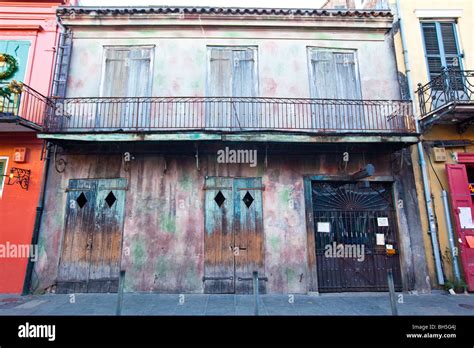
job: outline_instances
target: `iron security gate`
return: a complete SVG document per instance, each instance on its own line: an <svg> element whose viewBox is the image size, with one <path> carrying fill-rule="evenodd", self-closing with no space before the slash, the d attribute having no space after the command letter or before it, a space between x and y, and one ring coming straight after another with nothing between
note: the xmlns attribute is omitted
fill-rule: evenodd
<svg viewBox="0 0 474 348"><path fill-rule="evenodd" d="M402 290L400 270L396 215L393 205L391 184L370 182L319 182L313 181L312 188L318 281L319 292L366 291L388 291L387 278L387 269L393 269L396 290Z"/></svg>

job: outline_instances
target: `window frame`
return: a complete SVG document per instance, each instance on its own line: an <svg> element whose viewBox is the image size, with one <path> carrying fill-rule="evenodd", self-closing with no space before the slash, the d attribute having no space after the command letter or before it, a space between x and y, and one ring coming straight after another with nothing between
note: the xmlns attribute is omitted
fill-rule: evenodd
<svg viewBox="0 0 474 348"><path fill-rule="evenodd" d="M106 53L107 49L117 49L124 48L131 49L135 48L142 49L146 48L151 50L150 59L150 74L149 79L150 93L151 95L147 97L153 96L153 91L154 83L153 85L154 67L155 49L156 45L150 44L140 44L138 45L102 45L102 57L101 78L99 88L99 97L104 97L104 87L106 75L106 64L107 60Z"/></svg>
<svg viewBox="0 0 474 348"><path fill-rule="evenodd" d="M447 63L446 56L444 48L444 44L441 31L440 23L451 23L454 27L453 33L454 33L456 47L458 52L457 56L458 58L458 66L460 70L464 70L463 66L464 66L463 61L464 55L460 44L457 21L456 19L444 19L429 18L425 19L420 19L420 30L421 38L423 45L423 51L424 55L427 78L428 81L431 81L431 73L429 67L428 56L425 38L423 24L434 24L436 32L438 48L439 48L439 57L441 61L441 67L447 67ZM429 56L433 57L438 56L431 54Z"/></svg>
<svg viewBox="0 0 474 348"><path fill-rule="evenodd" d="M352 53L354 56L354 66L355 72L356 82L359 87L360 97L362 98L359 100L364 100L363 90L362 86L362 82L360 76L360 67L358 55L358 49L354 48L338 48L330 47L310 46L306 46L306 50L308 73L308 77L310 97L312 99L317 99L315 96L315 76L311 62L311 55L312 51L321 50L327 51L333 53Z"/></svg>
<svg viewBox="0 0 474 348"><path fill-rule="evenodd" d="M8 167L9 157L7 156L0 156L0 161L5 163L4 172L2 173L0 173L0 175L4 175L0 177L0 198L2 198L3 192L4 186L5 188L5 183L6 175L8 171Z"/></svg>
<svg viewBox="0 0 474 348"><path fill-rule="evenodd" d="M260 93L259 68L258 45L206 45L206 74L205 93L206 97L210 97L210 92L211 70L211 53L212 49L220 49L224 50L227 49L232 51L235 50L247 50L249 49L253 51L254 65L253 73L255 78L255 84L253 87L255 91L256 95L255 97L259 97ZM223 97L235 97L233 96L220 96ZM233 80L233 76L231 76L231 84Z"/></svg>

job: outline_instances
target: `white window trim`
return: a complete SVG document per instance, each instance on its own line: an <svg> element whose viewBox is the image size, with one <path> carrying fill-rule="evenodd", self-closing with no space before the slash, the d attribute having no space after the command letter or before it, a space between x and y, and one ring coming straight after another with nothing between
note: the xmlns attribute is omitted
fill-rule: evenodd
<svg viewBox="0 0 474 348"><path fill-rule="evenodd" d="M461 9L416 9L414 12L416 17L419 18L458 18L462 16L463 10Z"/></svg>
<svg viewBox="0 0 474 348"><path fill-rule="evenodd" d="M5 160L6 164L5 165L4 173L0 173L0 175L6 175L7 171L8 171L8 167L9 157L5 156L0 156L0 161L1 161ZM3 190L3 189L5 185L5 181L6 177L4 176L1 178L4 179L0 181L0 198L2 198Z"/></svg>

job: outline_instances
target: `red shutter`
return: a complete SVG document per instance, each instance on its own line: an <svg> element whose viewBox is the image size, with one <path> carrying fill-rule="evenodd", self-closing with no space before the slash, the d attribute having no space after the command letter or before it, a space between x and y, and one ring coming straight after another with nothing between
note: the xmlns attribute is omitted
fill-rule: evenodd
<svg viewBox="0 0 474 348"><path fill-rule="evenodd" d="M457 237L463 242L460 245L460 254L465 276L466 282L470 291L474 291L474 249L470 248L466 240L466 236L474 236L474 229L462 229L461 226L459 216L459 208L464 207L470 207L472 215L472 201L467 174L466 167L464 164L447 164L446 169L450 193L451 205L454 213L455 229Z"/></svg>

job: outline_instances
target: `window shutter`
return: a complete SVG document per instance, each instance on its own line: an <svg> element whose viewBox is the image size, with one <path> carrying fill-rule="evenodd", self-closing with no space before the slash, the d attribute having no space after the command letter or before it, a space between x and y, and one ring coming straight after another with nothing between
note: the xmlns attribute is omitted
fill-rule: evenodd
<svg viewBox="0 0 474 348"><path fill-rule="evenodd" d="M228 97L232 95L232 51L227 49L217 48L210 48L210 67L208 83L208 96Z"/></svg>
<svg viewBox="0 0 474 348"><path fill-rule="evenodd" d="M436 22L434 23L423 23L422 28L427 59L430 80L432 80L439 75L443 66L448 67L459 66L461 57L460 51L456 40L455 23L442 23ZM441 42L437 39L441 37Z"/></svg>
<svg viewBox="0 0 474 348"><path fill-rule="evenodd" d="M334 57L332 52L324 50L310 50L311 77L312 97L315 98L322 98L335 99L337 94L337 89L335 77Z"/></svg>
<svg viewBox="0 0 474 348"><path fill-rule="evenodd" d="M439 55L440 53L436 29L436 27L434 23L424 23L422 26L423 30L424 40L426 52L429 55Z"/></svg>
<svg viewBox="0 0 474 348"><path fill-rule="evenodd" d="M103 89L102 96L109 97L143 97L151 95L151 81L150 77L151 55L152 50L149 48L135 47L137 48L107 48L105 54L106 58L105 65Z"/></svg>
<svg viewBox="0 0 474 348"><path fill-rule="evenodd" d="M334 58L336 71L337 95L337 99L361 99L361 95L360 86L357 79L356 73L355 62L355 58L353 53L334 53Z"/></svg>
<svg viewBox="0 0 474 348"><path fill-rule="evenodd" d="M129 77L129 63L128 65L129 49L107 48L105 52L105 62L104 77L102 91L102 97L128 97L127 93Z"/></svg>
<svg viewBox="0 0 474 348"><path fill-rule="evenodd" d="M130 50L128 61L129 63L129 77L127 91L128 96L135 97L151 97L151 74L150 70L151 66L151 49L147 48L134 48Z"/></svg>
<svg viewBox="0 0 474 348"><path fill-rule="evenodd" d="M254 57L254 52L250 49L245 50L234 50L232 55L233 57L233 72L232 97L256 97L256 83L254 73L255 62Z"/></svg>
<svg viewBox="0 0 474 348"><path fill-rule="evenodd" d="M18 69L11 78L7 79L6 81L16 80L23 82L25 77L26 69L28 62L28 54L30 45L29 41L6 40L4 41L0 41L0 52L9 54L13 56L17 60L18 64Z"/></svg>

